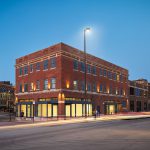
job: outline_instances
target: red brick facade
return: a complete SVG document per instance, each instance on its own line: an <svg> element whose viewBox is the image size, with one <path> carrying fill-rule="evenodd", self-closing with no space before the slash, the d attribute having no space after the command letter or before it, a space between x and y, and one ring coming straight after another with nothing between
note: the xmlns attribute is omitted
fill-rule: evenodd
<svg viewBox="0 0 150 150"><path fill-rule="evenodd" d="M23 101L23 103L33 101L37 102L41 99L54 99L58 105L58 115L65 115L65 106L71 102L82 103L84 106L84 92L83 88L86 87L83 85L84 81L84 64L80 64L84 61L84 53L81 51L65 44L61 43L55 45L31 54L27 55L16 60L16 96L19 106ZM86 63L89 68L87 71L87 87L86 85L87 93L86 98L88 102L92 105L93 110L98 109L99 113L103 113L107 114L116 113L124 111L128 111L128 70L96 57L89 54L87 54L87 61ZM52 78L56 78L56 87L52 90ZM44 80L48 78L48 89L44 90ZM55 58L56 67L51 68L51 59ZM44 70L44 62L46 59L48 62L48 69ZM40 82L40 86L38 89L36 88L37 80ZM40 64L39 70L37 70L37 65L38 61ZM75 87L75 83L76 81L76 90Z"/></svg>

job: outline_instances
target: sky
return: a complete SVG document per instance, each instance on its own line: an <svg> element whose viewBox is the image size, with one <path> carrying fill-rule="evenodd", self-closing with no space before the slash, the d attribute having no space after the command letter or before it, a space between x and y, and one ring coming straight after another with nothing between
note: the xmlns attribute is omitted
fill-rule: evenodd
<svg viewBox="0 0 150 150"><path fill-rule="evenodd" d="M77 48L83 51L83 29L90 26L91 30L87 37L87 52L93 55L123 67L129 70L129 79L134 80L140 78L144 78L150 81L150 0L0 0L0 73L0 81L11 81L11 83L15 84L15 60L20 57L55 44L62 42Z"/></svg>

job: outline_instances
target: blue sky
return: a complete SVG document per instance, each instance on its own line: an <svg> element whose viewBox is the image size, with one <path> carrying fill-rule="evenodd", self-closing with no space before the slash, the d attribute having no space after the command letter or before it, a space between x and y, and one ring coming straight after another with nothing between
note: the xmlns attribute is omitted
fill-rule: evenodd
<svg viewBox="0 0 150 150"><path fill-rule="evenodd" d="M0 53L1 51L0 60L0 80L9 80L15 85L15 59L22 56L36 51L60 42L66 43L82 50L83 48L83 29L88 26L92 29L87 38L87 52L94 55L128 69L129 71L129 79L145 78L150 81L150 8L150 0L0 0Z"/></svg>

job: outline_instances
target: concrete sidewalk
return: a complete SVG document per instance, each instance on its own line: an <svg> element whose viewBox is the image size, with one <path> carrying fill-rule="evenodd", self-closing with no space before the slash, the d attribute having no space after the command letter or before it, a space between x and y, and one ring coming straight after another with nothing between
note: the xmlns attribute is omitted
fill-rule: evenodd
<svg viewBox="0 0 150 150"><path fill-rule="evenodd" d="M86 117L78 118L71 118L63 120L62 119L47 121L33 121L35 122L23 120L23 121L3 122L0 122L0 130L3 129L21 128L28 127L46 126L62 125L64 124L79 123L87 122L98 121L107 121L114 120L131 119L135 119L146 118L150 118L150 112L141 112L139 113L124 113L112 115L102 115L99 117L90 117L84 118Z"/></svg>

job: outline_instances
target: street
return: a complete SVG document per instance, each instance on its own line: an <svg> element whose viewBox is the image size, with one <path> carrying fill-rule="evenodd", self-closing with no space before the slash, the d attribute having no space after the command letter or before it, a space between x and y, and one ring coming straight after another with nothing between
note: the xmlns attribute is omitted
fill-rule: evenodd
<svg viewBox="0 0 150 150"><path fill-rule="evenodd" d="M28 149L29 150L47 150L51 149L62 150L92 150L96 149L105 150L125 150L123 149L132 150L149 150L150 146L150 120L148 117L147 119L127 120L102 121L97 121L84 123L80 123L63 125L50 126L32 127L20 128L0 130L0 150L17 150L19 149L24 150Z"/></svg>

